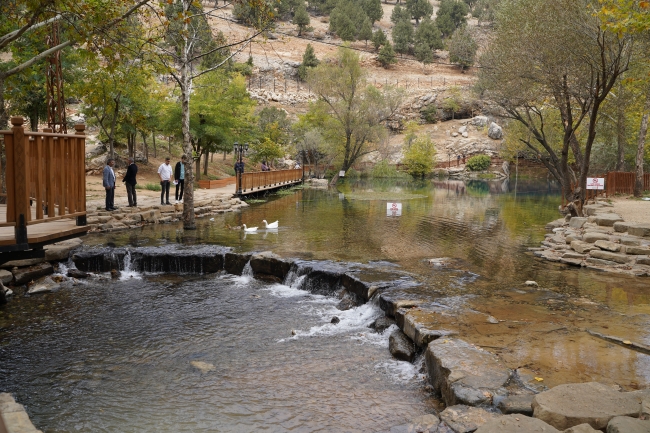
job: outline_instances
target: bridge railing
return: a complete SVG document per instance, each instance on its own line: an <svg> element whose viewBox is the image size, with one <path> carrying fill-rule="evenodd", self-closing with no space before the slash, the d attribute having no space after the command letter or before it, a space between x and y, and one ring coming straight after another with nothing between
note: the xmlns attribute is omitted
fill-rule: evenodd
<svg viewBox="0 0 650 433"><path fill-rule="evenodd" d="M236 192L249 193L258 190L268 189L290 183L295 183L302 180L303 172L302 168L300 169L295 169L271 171L244 173L237 177Z"/></svg>
<svg viewBox="0 0 650 433"><path fill-rule="evenodd" d="M7 197L6 220L0 226L14 226L17 242L26 239L26 226L67 218L77 218L77 225L85 225L86 205L85 164L85 124L75 125L75 134L52 133L47 130L40 132L25 131L23 125L25 120L21 117L11 117L12 130L0 132L4 137L6 162L6 179Z"/></svg>

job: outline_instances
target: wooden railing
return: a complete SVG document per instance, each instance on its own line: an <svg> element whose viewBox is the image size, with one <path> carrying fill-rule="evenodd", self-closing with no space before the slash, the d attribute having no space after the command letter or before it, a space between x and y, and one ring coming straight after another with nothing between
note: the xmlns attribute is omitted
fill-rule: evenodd
<svg viewBox="0 0 650 433"><path fill-rule="evenodd" d="M632 194L634 191L634 187L636 179L636 174L633 172L608 172L605 179L605 189L608 196L616 194ZM644 190L650 190L650 174L644 174Z"/></svg>
<svg viewBox="0 0 650 433"><path fill-rule="evenodd" d="M236 191L244 193L251 192L258 190L266 189L290 183L295 183L302 180L303 172L302 168L299 169L295 169L271 171L244 173L235 177L237 177Z"/></svg>
<svg viewBox="0 0 650 433"><path fill-rule="evenodd" d="M232 176L227 178L215 180L199 180L199 187L203 189L210 189L221 188L229 185L236 184L236 176Z"/></svg>
<svg viewBox="0 0 650 433"><path fill-rule="evenodd" d="M23 117L11 117L12 129L8 131L0 131L4 138L6 157L7 214L5 226L15 226L17 244L26 242L26 226L66 218L77 218L77 225L85 225L86 205L85 170L85 124L75 125L75 134L60 134L47 131L39 132L25 131L23 127L24 121Z"/></svg>

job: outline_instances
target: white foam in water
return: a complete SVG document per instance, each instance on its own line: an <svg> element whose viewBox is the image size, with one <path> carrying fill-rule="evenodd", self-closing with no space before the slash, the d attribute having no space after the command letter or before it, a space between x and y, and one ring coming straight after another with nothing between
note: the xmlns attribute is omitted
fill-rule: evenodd
<svg viewBox="0 0 650 433"><path fill-rule="evenodd" d="M247 276L252 278L254 276L253 271L250 262L251 261L247 262L243 269L242 274L242 276Z"/></svg>
<svg viewBox="0 0 650 433"><path fill-rule="evenodd" d="M59 262L57 270L56 275L61 275L66 276L69 268L68 267L67 265L62 262Z"/></svg>
<svg viewBox="0 0 650 433"><path fill-rule="evenodd" d="M270 291L274 296L282 298L305 297L310 293L295 287L300 285L298 284L295 286L289 286L282 284L275 284L266 288L266 290Z"/></svg>
<svg viewBox="0 0 650 433"><path fill-rule="evenodd" d="M130 251L127 251L124 257L124 268L120 274L120 280L125 281L123 280L138 279L142 279L142 275L138 272L131 269L131 255Z"/></svg>
<svg viewBox="0 0 650 433"><path fill-rule="evenodd" d="M411 381L415 379L422 379L422 377L419 373L419 363L412 364L406 361L400 361L395 359L391 359L375 365L375 369L380 372L387 375L394 383L403 383Z"/></svg>

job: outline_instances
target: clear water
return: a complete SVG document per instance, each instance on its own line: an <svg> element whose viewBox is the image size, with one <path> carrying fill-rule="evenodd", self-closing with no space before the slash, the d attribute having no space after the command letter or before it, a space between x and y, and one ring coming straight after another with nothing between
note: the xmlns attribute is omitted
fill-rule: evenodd
<svg viewBox="0 0 650 433"><path fill-rule="evenodd" d="M387 352L387 335L374 335L366 327L380 311L372 303L344 313L333 308L337 300L315 296L287 286L262 284L243 277L142 276L136 273L123 282L98 281L38 297L19 297L0 309L0 390L14 392L43 431L384 431L419 414L433 411L438 402L424 391L420 366L394 361ZM526 252L527 246L538 246L545 233L544 224L559 217L557 187L551 183L519 180L516 191L513 183L442 181L416 183L388 182L350 182L328 191L305 189L286 196L273 196L242 211L197 220L199 230L184 232L178 223L86 237L88 245L141 246L212 244L231 246L237 251L271 250L286 257L364 262L390 262L411 273L422 285L404 291L403 296L436 301L452 311L450 324L463 338L498 354L509 367L527 370L548 385L595 380L632 389L650 386L650 357L589 336L588 329L650 345L650 286L647 279L598 273L543 261ZM262 220L279 221L280 229L249 234L230 228L244 224L263 227ZM402 204L402 216L387 216L387 194ZM202 373L192 362L205 362L215 369ZM447 266L432 265L428 259L447 257ZM541 289L525 288L525 280L537 280ZM329 324L333 314L343 319L339 326ZM498 324L487 323L488 314L500 319Z"/></svg>

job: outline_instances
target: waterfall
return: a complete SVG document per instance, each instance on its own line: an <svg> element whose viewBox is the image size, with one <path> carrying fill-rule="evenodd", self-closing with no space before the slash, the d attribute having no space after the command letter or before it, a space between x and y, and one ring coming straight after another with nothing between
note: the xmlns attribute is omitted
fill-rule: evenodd
<svg viewBox="0 0 650 433"><path fill-rule="evenodd" d="M246 276L252 278L254 277L253 271L249 260L244 267L242 271L242 276Z"/></svg>
<svg viewBox="0 0 650 433"><path fill-rule="evenodd" d="M136 279L140 279L142 278L140 273L136 271L131 269L131 251L127 250L123 260L123 268L120 275L120 280L127 280L135 278Z"/></svg>

